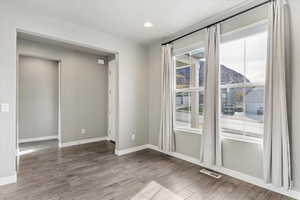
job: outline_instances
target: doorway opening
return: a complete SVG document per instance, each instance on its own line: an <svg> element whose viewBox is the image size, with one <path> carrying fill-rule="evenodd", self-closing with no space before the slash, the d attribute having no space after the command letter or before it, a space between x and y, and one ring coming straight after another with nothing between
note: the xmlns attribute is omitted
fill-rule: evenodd
<svg viewBox="0 0 300 200"><path fill-rule="evenodd" d="M115 148L117 148L118 142L118 64L118 53L97 48L87 46L72 42L19 30L17 33L17 82L17 141L18 161L20 156L48 148L59 148L104 140L110 140L116 143Z"/></svg>
<svg viewBox="0 0 300 200"><path fill-rule="evenodd" d="M20 155L34 152L43 149L53 147L58 147L59 141L61 140L60 129L60 61L32 56L19 54L18 59L18 125L19 153Z"/></svg>

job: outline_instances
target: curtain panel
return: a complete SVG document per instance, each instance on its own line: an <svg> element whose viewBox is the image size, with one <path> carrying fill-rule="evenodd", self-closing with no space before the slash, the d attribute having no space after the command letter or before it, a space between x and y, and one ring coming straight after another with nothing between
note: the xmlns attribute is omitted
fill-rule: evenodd
<svg viewBox="0 0 300 200"><path fill-rule="evenodd" d="M174 106L175 90L174 92L175 84L175 69L173 65L172 52L172 45L168 44L163 46L161 50L162 54L161 79L161 118L160 123L159 144L159 148L164 152L171 152L175 151L175 146L174 123Z"/></svg>
<svg viewBox="0 0 300 200"><path fill-rule="evenodd" d="M218 166L222 166L221 151L221 144L219 130L219 66L219 56L220 34L220 26L221 25L217 24L206 29L206 33L207 37L206 42L205 69L204 102L204 118L203 133L201 143L200 156L200 160L206 167Z"/></svg>
<svg viewBox="0 0 300 200"><path fill-rule="evenodd" d="M288 124L287 93L287 87L286 78L288 58L287 34L285 15L286 17L286 2L282 0L274 0L270 5L269 28L269 39L267 68L266 75L265 98L265 115L264 120L265 124L264 131L264 177L265 181L279 187L283 187L287 189L291 188L292 177L291 174L291 163L290 138Z"/></svg>

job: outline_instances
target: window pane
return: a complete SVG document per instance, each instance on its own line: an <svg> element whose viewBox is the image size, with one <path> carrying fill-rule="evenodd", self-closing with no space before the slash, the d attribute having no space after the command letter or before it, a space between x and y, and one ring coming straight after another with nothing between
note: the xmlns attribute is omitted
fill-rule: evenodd
<svg viewBox="0 0 300 200"><path fill-rule="evenodd" d="M176 121L175 128L194 129L202 129L203 121L203 114L204 80L204 69L205 65L204 54L204 48L193 50L184 54L179 56L175 56L176 80L176 117Z"/></svg>
<svg viewBox="0 0 300 200"><path fill-rule="evenodd" d="M245 81L244 72L244 42L243 38L238 40L234 40L234 41L227 42L221 45L221 50L220 48L221 53L220 57L221 63L220 74L221 72L221 85L228 84L233 84L242 83Z"/></svg>
<svg viewBox="0 0 300 200"><path fill-rule="evenodd" d="M191 87L191 76L192 72L191 63L191 58L189 53L179 56L176 56L176 89L189 88Z"/></svg>
<svg viewBox="0 0 300 200"><path fill-rule="evenodd" d="M252 83L259 83L264 84L265 82L265 77L267 52L267 36L268 38L267 32L266 32L251 36L246 39L245 52L246 65L245 70L245 77Z"/></svg>
<svg viewBox="0 0 300 200"><path fill-rule="evenodd" d="M263 127L264 121L264 86L256 86L258 87L246 88L245 103L245 113L246 119L248 122L245 132L245 135L254 137L258 137L262 138L264 126Z"/></svg>
<svg viewBox="0 0 300 200"><path fill-rule="evenodd" d="M244 106L243 101L244 103L244 88L240 87L232 88L228 87L227 88L225 84L221 89L221 119L220 121L222 132L242 135L244 130L243 116Z"/></svg>
<svg viewBox="0 0 300 200"><path fill-rule="evenodd" d="M205 64L204 55L204 49L199 49L192 51L184 54L184 55L177 56L175 57L176 69L176 89L190 88L193 87L203 87L204 85L204 62Z"/></svg>
<svg viewBox="0 0 300 200"><path fill-rule="evenodd" d="M201 91L196 94L200 95L198 96L199 98L198 102L199 102L197 110L197 124L195 124L195 128L197 128L202 129L203 127L204 118L203 120L204 115L203 117L204 100L204 91Z"/></svg>
<svg viewBox="0 0 300 200"><path fill-rule="evenodd" d="M191 55L191 60L192 68L194 65L193 71L194 69L194 76L192 77L193 83L192 85L195 87L203 87L204 85L204 69L205 61L204 48L200 48L195 50L190 53Z"/></svg>
<svg viewBox="0 0 300 200"><path fill-rule="evenodd" d="M191 126L191 94L188 92L178 92L180 93L176 93L176 126L179 127L190 128Z"/></svg>
<svg viewBox="0 0 300 200"><path fill-rule="evenodd" d="M264 108L264 90L267 48L267 33L265 32L225 43L221 45L220 85L220 102L221 106L220 125L222 133L262 138L264 124L263 120Z"/></svg>
<svg viewBox="0 0 300 200"><path fill-rule="evenodd" d="M185 67L177 68L176 71L176 88L179 89L185 88L189 88L191 83L191 67L189 66Z"/></svg>
<svg viewBox="0 0 300 200"><path fill-rule="evenodd" d="M197 92L180 92L176 93L176 127L179 128L185 128L202 129L203 121L203 91Z"/></svg>

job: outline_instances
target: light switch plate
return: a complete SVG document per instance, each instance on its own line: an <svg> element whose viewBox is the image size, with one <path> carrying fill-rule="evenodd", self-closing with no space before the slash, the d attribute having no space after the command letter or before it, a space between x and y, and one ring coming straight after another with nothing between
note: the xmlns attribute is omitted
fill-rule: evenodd
<svg viewBox="0 0 300 200"><path fill-rule="evenodd" d="M134 141L135 139L135 134L131 134L131 140Z"/></svg>
<svg viewBox="0 0 300 200"><path fill-rule="evenodd" d="M9 104L6 103L2 103L1 106L1 112L9 112Z"/></svg>

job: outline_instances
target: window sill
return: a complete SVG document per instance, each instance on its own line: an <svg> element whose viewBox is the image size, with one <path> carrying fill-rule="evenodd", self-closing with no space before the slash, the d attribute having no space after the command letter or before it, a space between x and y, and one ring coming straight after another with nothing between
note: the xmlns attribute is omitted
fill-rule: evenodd
<svg viewBox="0 0 300 200"><path fill-rule="evenodd" d="M177 133L184 133L193 134L202 135L202 130L200 129L196 129L182 128L174 128L174 132Z"/></svg>
<svg viewBox="0 0 300 200"><path fill-rule="evenodd" d="M232 134L223 134L225 133L221 134L221 139L225 139L237 141L247 143L258 144L262 145L263 143L263 139L246 136L240 136ZM192 134L201 135L203 134L202 129L198 129L180 128L174 128L174 132L176 133L185 134Z"/></svg>
<svg viewBox="0 0 300 200"><path fill-rule="evenodd" d="M250 137L248 136L241 136L230 134L221 134L221 139L226 139L242 142L247 143L258 144L262 145L263 143L263 139Z"/></svg>

